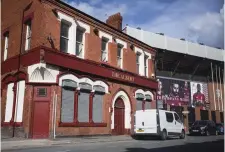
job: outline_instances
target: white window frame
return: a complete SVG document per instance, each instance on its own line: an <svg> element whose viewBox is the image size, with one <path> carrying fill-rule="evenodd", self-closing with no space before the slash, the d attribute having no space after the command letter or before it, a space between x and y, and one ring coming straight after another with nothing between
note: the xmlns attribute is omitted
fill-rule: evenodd
<svg viewBox="0 0 225 152"><path fill-rule="evenodd" d="M139 59L139 61L141 61L139 65L139 75L144 76L144 61L143 63L144 59L144 54L143 50L142 50L139 48L135 47L135 49L134 49L136 54L140 54Z"/></svg>
<svg viewBox="0 0 225 152"><path fill-rule="evenodd" d="M85 32L83 36L83 50L81 58L84 58L85 54L84 45L85 47L85 33L90 33L90 26L73 18L73 17L67 15L60 12L58 12L58 17L59 21L65 20L66 21L71 23L71 25L69 31L69 36L68 49L68 53L74 55L76 55L76 31L77 27L81 27L85 29Z"/></svg>
<svg viewBox="0 0 225 152"><path fill-rule="evenodd" d="M8 46L9 40L8 42L9 38L9 33L7 32L4 36L4 40L5 38L4 43L5 43L4 48L4 57L3 61L5 61L7 59L8 53Z"/></svg>
<svg viewBox="0 0 225 152"><path fill-rule="evenodd" d="M106 47L107 51L106 60L105 62L108 62L108 55L109 45L108 47L109 42L112 43L112 36L104 32L100 31L99 30L99 35L100 39L104 39L103 38L108 40L107 43L107 49Z"/></svg>
<svg viewBox="0 0 225 152"><path fill-rule="evenodd" d="M32 24L30 19L26 24L26 34L25 47L25 51L28 51L31 47L31 43L32 29L31 30Z"/></svg>
<svg viewBox="0 0 225 152"><path fill-rule="evenodd" d="M123 67L123 50L124 46L122 44L118 43L117 44L117 66L122 69ZM120 51L120 56L118 56L118 46L120 46L121 50ZM119 62L120 60L120 65L118 64Z"/></svg>
<svg viewBox="0 0 225 152"><path fill-rule="evenodd" d="M76 35L78 30L82 32L82 42L78 42L76 39L76 43L75 41L76 45L75 55L80 58L84 58L84 46L85 32L87 30L82 27L77 27L76 30ZM83 46L80 48L82 48L81 52L80 50L78 55L77 53L77 43L80 43L78 44Z"/></svg>
<svg viewBox="0 0 225 152"><path fill-rule="evenodd" d="M150 56L146 55L144 57L144 74L147 78L148 76L148 72L149 74L148 67L148 61L149 57Z"/></svg>
<svg viewBox="0 0 225 152"><path fill-rule="evenodd" d="M138 51L136 54L136 65L138 66L137 71L138 69L137 73L140 74L140 70L141 72L140 67L140 57L141 55ZM137 60L137 56L138 58L138 63Z"/></svg>
<svg viewBox="0 0 225 152"><path fill-rule="evenodd" d="M70 33L71 23L63 19L62 18L61 23L62 25L62 23L65 24L69 25L68 33L68 37L61 36L61 31L60 34L60 40L61 42L61 37L68 40L68 42L67 46L68 44L67 48L67 52L64 53L68 53L69 51L69 47L70 37ZM61 25L60 26L60 31L61 29ZM61 46L59 47L61 48ZM63 50L59 50L61 51Z"/></svg>
<svg viewBox="0 0 225 152"><path fill-rule="evenodd" d="M103 37L101 39L101 61L103 62L107 62L108 60L108 44L109 40L107 38ZM103 40L105 42L106 46L105 45L105 50L102 50L102 46ZM105 57L104 61L103 59L103 56L104 52L106 54Z"/></svg>

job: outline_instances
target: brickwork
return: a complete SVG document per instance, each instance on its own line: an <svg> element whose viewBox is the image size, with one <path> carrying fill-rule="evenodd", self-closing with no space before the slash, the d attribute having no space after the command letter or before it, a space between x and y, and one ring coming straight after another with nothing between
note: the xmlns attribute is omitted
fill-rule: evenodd
<svg viewBox="0 0 225 152"><path fill-rule="evenodd" d="M130 49L130 47L127 48L129 49L124 49L123 52L123 69L124 69L130 72L137 73L136 68L136 62L132 62L135 61L136 61L136 56L135 52Z"/></svg>
<svg viewBox="0 0 225 152"><path fill-rule="evenodd" d="M114 43L110 43L109 41L108 48L109 46L108 55L108 60L109 64L115 67L117 67L117 45Z"/></svg>
<svg viewBox="0 0 225 152"><path fill-rule="evenodd" d="M98 62L101 62L101 40L98 36L89 34L90 33L85 33L85 58L91 60Z"/></svg>

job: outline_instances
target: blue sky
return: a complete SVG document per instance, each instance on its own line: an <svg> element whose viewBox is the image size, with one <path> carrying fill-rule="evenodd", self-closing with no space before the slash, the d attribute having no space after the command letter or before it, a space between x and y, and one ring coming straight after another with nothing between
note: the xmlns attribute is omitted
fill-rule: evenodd
<svg viewBox="0 0 225 152"><path fill-rule="evenodd" d="M123 27L127 24L132 27L140 27L144 30L163 33L166 35L176 38L184 38L190 41L195 42L203 43L210 46L224 48L224 0L64 0L65 2L78 9L102 21L106 21L107 17L115 13L120 12L123 17Z"/></svg>

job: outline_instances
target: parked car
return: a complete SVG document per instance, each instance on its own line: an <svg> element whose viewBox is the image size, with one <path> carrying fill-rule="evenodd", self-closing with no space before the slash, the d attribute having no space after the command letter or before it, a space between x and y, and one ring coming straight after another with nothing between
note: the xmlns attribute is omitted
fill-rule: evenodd
<svg viewBox="0 0 225 152"><path fill-rule="evenodd" d="M216 127L218 134L223 135L224 133L224 124L222 123L218 123L217 122Z"/></svg>
<svg viewBox="0 0 225 152"><path fill-rule="evenodd" d="M157 136L161 137L162 140L166 140L168 136L177 136L184 140L185 136L185 130L182 122L181 121L181 120L176 112L172 111L159 110L159 114L157 114L157 110L156 109L153 109L149 110L144 110L146 111L140 110L136 111L135 116L134 135L135 138L139 138L142 136L147 136L145 135L152 136Z"/></svg>
<svg viewBox="0 0 225 152"><path fill-rule="evenodd" d="M200 121L195 121L191 127L190 127L189 131L190 135L196 134L205 135L218 135L218 130L217 132L216 123L215 125L214 121L206 120L198 120Z"/></svg>

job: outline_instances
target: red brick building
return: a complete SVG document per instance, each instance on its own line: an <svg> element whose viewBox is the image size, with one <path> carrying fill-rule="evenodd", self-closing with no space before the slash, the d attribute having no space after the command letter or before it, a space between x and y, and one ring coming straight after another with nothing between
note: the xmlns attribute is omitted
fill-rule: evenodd
<svg viewBox="0 0 225 152"><path fill-rule="evenodd" d="M136 109L144 109L155 108L155 104L157 84L155 77L154 63L155 51L149 46L129 36L122 32L122 18L119 13L109 17L106 24L60 1L54 0L26 0L20 1L2 0L2 23L1 27L2 31L1 40L2 44L1 48L2 52L1 91L1 105L2 135L11 137L16 136L31 138L48 138L52 136L90 135L109 134L128 134L132 133L133 116Z"/></svg>

